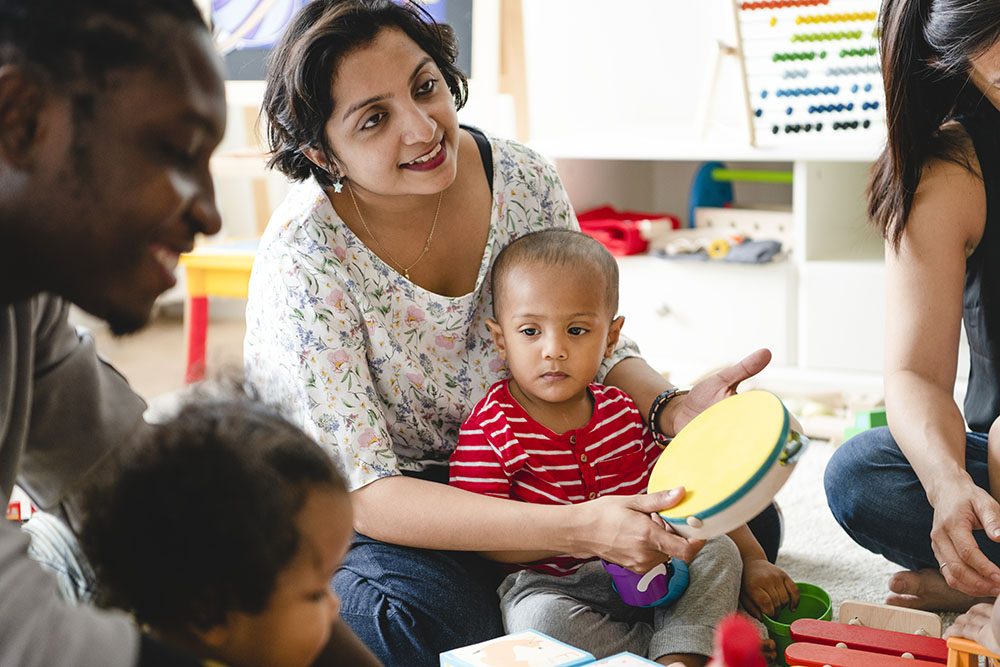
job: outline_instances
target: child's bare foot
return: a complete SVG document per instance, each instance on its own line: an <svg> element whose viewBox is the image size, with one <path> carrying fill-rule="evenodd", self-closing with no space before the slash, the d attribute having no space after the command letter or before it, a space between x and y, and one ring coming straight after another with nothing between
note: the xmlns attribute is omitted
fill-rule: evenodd
<svg viewBox="0 0 1000 667"><path fill-rule="evenodd" d="M948 611L965 612L975 603L992 601L992 598L975 598L950 587L938 570L928 568L915 571L902 571L890 576L889 587L892 592L886 599L886 604L930 611Z"/></svg>

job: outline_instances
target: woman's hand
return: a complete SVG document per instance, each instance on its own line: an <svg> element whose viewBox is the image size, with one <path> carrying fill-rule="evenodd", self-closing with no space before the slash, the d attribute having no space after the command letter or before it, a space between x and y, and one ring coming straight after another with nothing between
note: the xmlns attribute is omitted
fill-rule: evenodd
<svg viewBox="0 0 1000 667"><path fill-rule="evenodd" d="M763 370L771 360L771 351L763 347L755 351L736 364L721 370L695 384L687 395L669 402L660 422L661 429L668 434L676 434L697 415L715 403L736 393L737 385Z"/></svg>
<svg viewBox="0 0 1000 667"><path fill-rule="evenodd" d="M943 635L945 639L952 637L959 637L975 641L994 654L1000 654L1000 644L993 629L992 619L996 604L982 603L973 606L965 613L957 617L953 624L947 628Z"/></svg>
<svg viewBox="0 0 1000 667"><path fill-rule="evenodd" d="M1000 506L992 496L970 481L938 494L934 509L931 533L932 548L946 582L950 587L975 597L1000 595L1000 569L982 553L972 534L974 530L985 529L992 540L1000 542Z"/></svg>
<svg viewBox="0 0 1000 667"><path fill-rule="evenodd" d="M650 515L676 505L684 496L684 489L680 488L646 495L622 496L606 496L571 506L580 518L579 542L581 551L572 555L583 557L597 556L642 574L672 557L691 562L704 545L706 541L684 538Z"/></svg>
<svg viewBox="0 0 1000 667"><path fill-rule="evenodd" d="M744 561L740 599L741 604L751 615L761 621L762 613L773 618L782 607L790 605L793 610L797 607L799 599L799 590L787 573L765 559L751 558Z"/></svg>

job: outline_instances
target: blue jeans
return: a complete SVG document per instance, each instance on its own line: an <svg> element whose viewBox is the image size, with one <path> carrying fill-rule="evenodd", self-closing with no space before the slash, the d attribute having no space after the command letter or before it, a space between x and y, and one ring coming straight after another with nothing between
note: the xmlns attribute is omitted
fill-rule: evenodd
<svg viewBox="0 0 1000 667"><path fill-rule="evenodd" d="M341 617L387 667L438 667L441 652L504 635L497 589L506 573L500 566L471 552L443 551L406 547L383 542L356 533L343 565L333 578L332 587L341 600ZM748 524L773 563L781 538L781 521L776 507L772 505ZM433 482L447 483L447 468L418 473L403 473Z"/></svg>
<svg viewBox="0 0 1000 667"><path fill-rule="evenodd" d="M909 570L939 567L931 548L930 532L932 527L933 512L923 487L910 464L890 434L888 427L880 427L863 432L841 445L834 454L825 470L825 486L828 504L835 518L853 540L863 547ZM989 490L987 466L987 434L971 432L967 434L966 469L975 483L984 490ZM972 533L983 552L993 563L1000 563L1000 545L989 540L981 529Z"/></svg>
<svg viewBox="0 0 1000 667"><path fill-rule="evenodd" d="M440 551L388 544L356 533L342 568L334 575L333 588L342 601L341 617L387 667L438 667L440 652L494 638L504 633L496 590L504 575L497 565L470 552Z"/></svg>

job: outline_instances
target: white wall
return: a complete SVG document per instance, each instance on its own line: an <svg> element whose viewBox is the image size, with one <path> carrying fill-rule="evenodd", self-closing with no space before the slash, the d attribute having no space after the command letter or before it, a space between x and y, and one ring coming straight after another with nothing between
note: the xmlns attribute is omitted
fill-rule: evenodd
<svg viewBox="0 0 1000 667"><path fill-rule="evenodd" d="M528 83L532 139L589 133L597 129L632 128L697 127L699 107L710 85L713 59L719 37L732 43L732 17L724 0L618 0L613 3L596 0L523 0ZM734 58L728 58L723 69L720 89L714 109L729 109L742 101Z"/></svg>

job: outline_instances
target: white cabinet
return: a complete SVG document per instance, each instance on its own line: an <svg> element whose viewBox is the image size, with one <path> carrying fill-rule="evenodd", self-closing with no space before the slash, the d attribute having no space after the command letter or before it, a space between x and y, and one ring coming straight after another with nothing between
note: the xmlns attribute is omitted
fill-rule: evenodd
<svg viewBox="0 0 1000 667"><path fill-rule="evenodd" d="M599 136L577 141L552 139L532 143L554 160L577 210L608 203L620 208L666 211L686 217L691 180L700 163L719 160L735 168L779 168L793 171L793 185L753 191L751 186L736 186L736 201L791 204L792 227L785 259L762 265L667 260L647 255L621 258L621 312L626 319L624 332L638 343L648 361L678 384L687 384L759 347L770 347L775 357L761 381L778 380L822 391L880 391L884 324L884 250L880 235L867 224L864 209L864 190L870 165L878 150L826 149L817 154L786 148L770 150L708 144L653 136L641 140L620 136L618 142Z"/></svg>
<svg viewBox="0 0 1000 667"><path fill-rule="evenodd" d="M620 260L620 314L625 317L624 333L637 342L644 356L653 367L665 372L679 384L687 384L708 371L730 363L758 347L769 347L774 354L774 363L783 366L795 363L796 332L795 328L796 268L787 260L764 265L669 260L648 256L629 256Z"/></svg>

